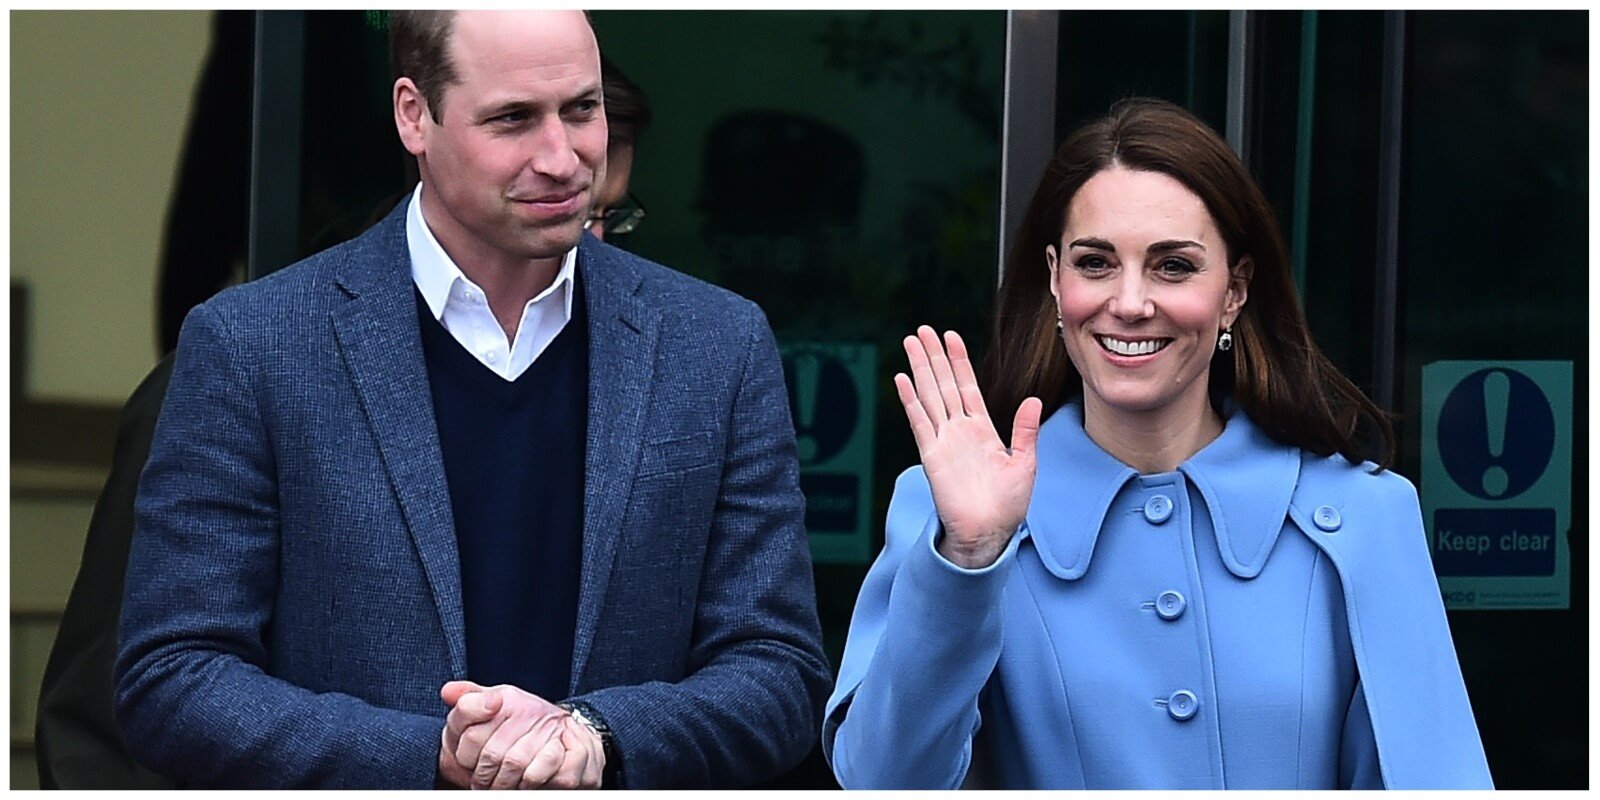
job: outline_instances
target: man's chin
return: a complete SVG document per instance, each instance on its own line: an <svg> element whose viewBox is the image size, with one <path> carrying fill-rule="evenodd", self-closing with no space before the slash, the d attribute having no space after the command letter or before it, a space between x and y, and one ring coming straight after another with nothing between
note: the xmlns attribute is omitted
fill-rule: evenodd
<svg viewBox="0 0 1600 800"><path fill-rule="evenodd" d="M563 256L577 245L581 238L583 230L584 217L579 217L558 227L542 226L536 229L523 231L511 248L522 257L530 260L554 258Z"/></svg>

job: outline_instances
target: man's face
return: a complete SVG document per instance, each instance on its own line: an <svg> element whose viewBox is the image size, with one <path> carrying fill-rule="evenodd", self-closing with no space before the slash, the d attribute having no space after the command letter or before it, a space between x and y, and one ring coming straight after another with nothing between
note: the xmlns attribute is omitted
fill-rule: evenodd
<svg viewBox="0 0 1600 800"><path fill-rule="evenodd" d="M459 81L445 88L436 123L408 78L398 80L395 89L396 116L402 140L417 158L424 186L423 207L429 226L449 254L467 269L476 264L506 265L560 256L576 244L604 179L607 140L597 45L586 19L578 12L459 12L455 18L449 48Z"/></svg>

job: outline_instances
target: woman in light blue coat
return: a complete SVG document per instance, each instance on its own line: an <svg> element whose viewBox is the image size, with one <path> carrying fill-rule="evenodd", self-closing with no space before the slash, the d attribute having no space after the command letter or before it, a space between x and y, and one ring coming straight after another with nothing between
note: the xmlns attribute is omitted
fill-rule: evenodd
<svg viewBox="0 0 1600 800"><path fill-rule="evenodd" d="M1361 457L1363 434L1382 441L1384 464L1393 458L1393 435L1383 414L1321 354L1308 332L1270 208L1240 162L1215 133L1182 109L1162 101L1131 100L1069 137L1046 169L1008 263L984 378L980 383L959 335L923 328L905 342L912 373L894 379L923 461L898 479L887 519L887 543L862 587L823 734L824 752L846 788L925 788L979 784L1018 788L1489 788L1491 782L1432 571L1415 490L1405 479ZM991 419L1012 423L1008 449Z"/></svg>

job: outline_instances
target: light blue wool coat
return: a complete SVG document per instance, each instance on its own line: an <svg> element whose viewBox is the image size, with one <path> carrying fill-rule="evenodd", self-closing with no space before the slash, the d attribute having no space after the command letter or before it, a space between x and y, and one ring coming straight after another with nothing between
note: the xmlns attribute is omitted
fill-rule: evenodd
<svg viewBox="0 0 1600 800"><path fill-rule="evenodd" d="M960 570L933 548L940 525L921 466L901 474L889 509L886 545L862 587L823 731L823 747L838 780L847 788L957 787L969 781L1011 788L1489 788L1492 784L1433 574L1415 490L1403 477L1274 443L1242 413L1232 412L1222 435L1170 474L1140 475L1103 451L1083 432L1081 408L1068 404L1041 426L1038 481L1023 525L997 563L980 570Z"/></svg>

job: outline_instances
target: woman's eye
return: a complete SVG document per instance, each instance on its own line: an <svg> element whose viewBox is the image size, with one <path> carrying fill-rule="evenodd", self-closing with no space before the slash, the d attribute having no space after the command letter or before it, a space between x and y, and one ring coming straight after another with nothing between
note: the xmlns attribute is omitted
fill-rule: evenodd
<svg viewBox="0 0 1600 800"><path fill-rule="evenodd" d="M1109 270L1110 266L1108 262L1102 257L1097 255L1088 255L1078 260L1075 265L1079 271L1090 274L1098 274Z"/></svg>
<svg viewBox="0 0 1600 800"><path fill-rule="evenodd" d="M1167 277L1183 277L1198 271L1196 266L1187 260L1179 258L1166 258L1159 263L1158 270Z"/></svg>

